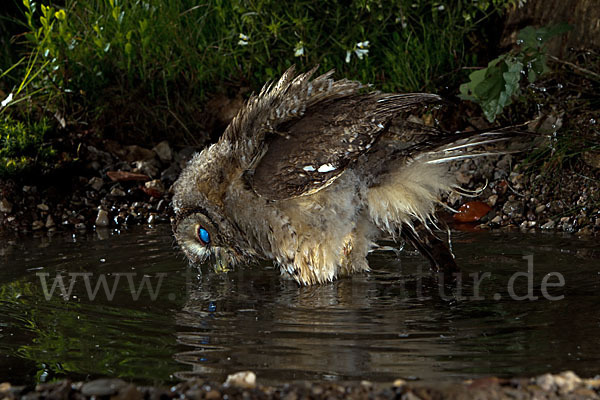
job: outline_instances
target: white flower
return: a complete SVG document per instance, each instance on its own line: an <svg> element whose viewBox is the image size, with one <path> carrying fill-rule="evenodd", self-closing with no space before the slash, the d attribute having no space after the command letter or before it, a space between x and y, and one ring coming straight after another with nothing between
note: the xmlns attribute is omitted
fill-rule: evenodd
<svg viewBox="0 0 600 400"><path fill-rule="evenodd" d="M295 49L294 55L295 57L299 57L305 54L305 49L302 41L299 41L296 45L294 51Z"/></svg>
<svg viewBox="0 0 600 400"><path fill-rule="evenodd" d="M362 60L365 55L368 55L369 50L367 49L356 49L355 52L360 61L361 60Z"/></svg>
<svg viewBox="0 0 600 400"><path fill-rule="evenodd" d="M353 50L347 51L345 60L347 64L348 63L349 63L351 59L351 52L354 51L359 60L363 59L365 55L368 55L369 51L368 49L369 45L369 41L367 41L357 42Z"/></svg>
<svg viewBox="0 0 600 400"><path fill-rule="evenodd" d="M13 99L13 93L11 93L0 103L1 107L6 107Z"/></svg>
<svg viewBox="0 0 600 400"><path fill-rule="evenodd" d="M249 45L248 44L249 37L246 35L240 32L239 37L238 45L243 46Z"/></svg>

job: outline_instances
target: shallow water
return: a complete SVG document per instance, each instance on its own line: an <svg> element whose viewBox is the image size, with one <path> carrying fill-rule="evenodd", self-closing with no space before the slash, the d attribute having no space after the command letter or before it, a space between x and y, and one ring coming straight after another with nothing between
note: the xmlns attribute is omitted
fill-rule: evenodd
<svg viewBox="0 0 600 400"><path fill-rule="evenodd" d="M332 284L306 288L281 280L277 271L266 262L227 273L190 268L175 248L167 225L153 229L141 227L118 233L110 231L84 235L3 240L0 246L0 382L31 383L67 376L77 379L117 376L140 383L167 383L194 376L220 381L230 372L255 370L261 383L278 383L299 380L373 381L384 382L399 378L425 380L456 380L487 375L520 376L570 369L585 377L599 374L600 349L599 244L594 240L546 234L486 233L454 234L454 248L463 271L462 280L446 284L429 272L425 260L413 253L376 252L370 256L371 273L343 279ZM63 296L57 284L52 295L43 291L50 291L60 273L67 292L72 282L72 294ZM101 286L95 284L105 278L108 292ZM537 300L519 299L528 295ZM482 280L478 289L474 278Z"/></svg>

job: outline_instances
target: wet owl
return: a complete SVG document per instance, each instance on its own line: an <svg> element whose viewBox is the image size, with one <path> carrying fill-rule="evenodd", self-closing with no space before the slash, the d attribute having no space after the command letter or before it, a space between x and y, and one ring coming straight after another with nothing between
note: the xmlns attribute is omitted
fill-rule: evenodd
<svg viewBox="0 0 600 400"><path fill-rule="evenodd" d="M265 85L259 94L251 97L226 129L219 141L194 155L174 185L173 206L174 210L173 231L178 244L192 263L200 263L210 258L216 265L229 266L258 259L272 259L283 275L303 285L329 282L341 276L368 270L367 255L382 234L411 242L430 262L434 269L456 270L454 258L442 240L438 239L429 228L441 194L456 187L444 162L481 154L470 151L474 145L503 140L491 133L448 133L406 121L391 121L400 113L420 105L440 101L439 95L423 93L392 94L375 91L357 81L332 79L332 71L313 78L316 68L299 75L291 67L277 82Z"/></svg>

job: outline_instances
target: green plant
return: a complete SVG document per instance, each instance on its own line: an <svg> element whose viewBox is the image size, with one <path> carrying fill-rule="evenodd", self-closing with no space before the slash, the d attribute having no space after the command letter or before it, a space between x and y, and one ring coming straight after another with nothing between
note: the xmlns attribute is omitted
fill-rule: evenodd
<svg viewBox="0 0 600 400"><path fill-rule="evenodd" d="M470 1L459 0L451 8L438 1L383 0L355 0L346 5L328 1L302 0L294 2L281 2L273 0L210 0L201 4L190 0L125 2L120 0L66 0L60 6L23 0L25 25L29 32L25 35L33 62L31 76L36 79L27 87L39 95L46 94L45 106L64 115L73 114L73 109L86 111L80 118L96 118L107 132L135 132L136 140L143 134L164 137L165 133L188 132L188 136L203 129L202 121L198 121L198 106L210 93L226 90L229 83L257 88L269 79L274 79L292 64L306 68L321 63L321 72L335 67L341 76L373 83L387 91L436 90L435 79L457 69L467 58L470 62L468 33L482 27L482 22L498 14L515 0Z"/></svg>
<svg viewBox="0 0 600 400"><path fill-rule="evenodd" d="M565 23L536 29L530 26L525 28L519 32L517 42L518 48L502 55L489 62L487 67L473 72L469 76L470 81L461 85L459 97L464 100L470 100L480 105L487 119L492 123L500 113L506 105L510 105L514 98L520 94L520 86L524 75L529 83L533 83L542 75L549 71L547 64L546 43L551 38L564 33L572 28Z"/></svg>
<svg viewBox="0 0 600 400"><path fill-rule="evenodd" d="M22 122L14 120L7 116L0 117L0 178L8 177L38 165L45 166L55 154L55 152L52 147L45 143L44 139L51 127L45 118L40 121L31 123L27 125Z"/></svg>

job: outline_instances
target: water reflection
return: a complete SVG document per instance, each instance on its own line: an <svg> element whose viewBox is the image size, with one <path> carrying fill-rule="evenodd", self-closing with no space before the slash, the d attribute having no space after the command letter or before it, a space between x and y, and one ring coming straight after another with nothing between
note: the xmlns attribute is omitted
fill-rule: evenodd
<svg viewBox="0 0 600 400"><path fill-rule="evenodd" d="M85 379L102 376L119 376L143 383L165 382L197 376L218 381L238 370L253 370L264 383L298 380L356 380L389 381L395 379L461 379L491 374L503 376L526 375L571 369L582 375L595 376L600 355L600 316L597 311L600 280L597 261L600 249L594 241L553 235L471 234L455 237L455 249L464 272L460 285L441 283L426 270L426 263L419 256L406 252L398 260L393 253L376 253L369 258L373 272L321 286L303 287L281 280L277 271L268 264L254 265L223 275L189 268L177 250L173 248L168 226L155 229L138 228L130 232L100 231L90 236L57 236L0 241L0 379L26 383L64 376ZM92 279L105 274L110 283L119 274L135 274L136 283L145 276L156 284L161 273L165 276L155 298L145 291L137 301L123 278L111 300L100 294L91 302L82 283L76 284L68 302L58 295L46 302L38 274L91 274ZM527 255L533 255L534 272L515 280L514 292L539 297L536 301L515 301L508 298L507 283L516 272L527 272ZM545 300L541 281L552 271L563 273L565 284L550 291L553 296L565 296L562 301ZM485 272L491 274L478 285L468 275ZM479 294L480 300L458 300Z"/></svg>

